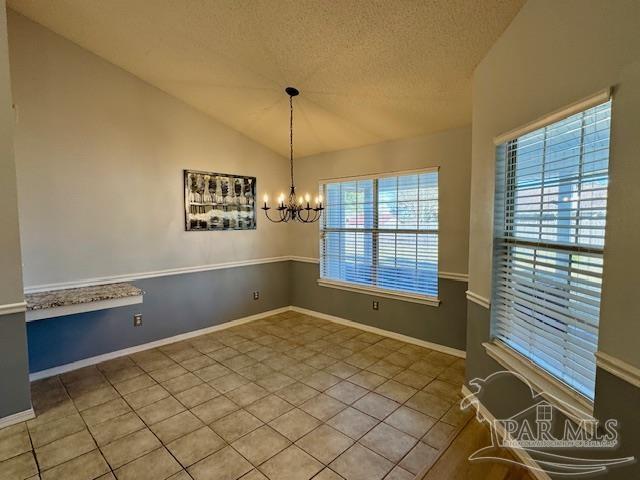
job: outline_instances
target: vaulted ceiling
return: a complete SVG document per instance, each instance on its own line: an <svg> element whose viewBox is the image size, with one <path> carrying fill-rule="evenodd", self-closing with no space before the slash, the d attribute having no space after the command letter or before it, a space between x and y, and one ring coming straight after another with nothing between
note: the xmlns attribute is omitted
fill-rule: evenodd
<svg viewBox="0 0 640 480"><path fill-rule="evenodd" d="M301 156L418 135L470 124L471 118L471 78L474 68L517 13L525 0L71 0L8 0L9 6L13 9L283 155L288 155L288 100L282 89L290 84L302 90L296 101L296 153Z"/></svg>

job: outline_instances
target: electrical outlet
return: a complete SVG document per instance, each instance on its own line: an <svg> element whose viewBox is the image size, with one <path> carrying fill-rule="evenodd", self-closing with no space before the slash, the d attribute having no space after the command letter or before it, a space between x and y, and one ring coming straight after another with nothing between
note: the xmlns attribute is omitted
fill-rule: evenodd
<svg viewBox="0 0 640 480"><path fill-rule="evenodd" d="M259 291L254 291L253 294L253 299L255 300L259 300L260 296L260 295Z"/></svg>
<svg viewBox="0 0 640 480"><path fill-rule="evenodd" d="M372 306L374 311L375 310L379 310L379 302L377 301L373 301Z"/></svg>
<svg viewBox="0 0 640 480"><path fill-rule="evenodd" d="M143 322L141 313L136 313L138 314L134 314L133 319L133 323L134 327L138 327L142 326L142 322Z"/></svg>

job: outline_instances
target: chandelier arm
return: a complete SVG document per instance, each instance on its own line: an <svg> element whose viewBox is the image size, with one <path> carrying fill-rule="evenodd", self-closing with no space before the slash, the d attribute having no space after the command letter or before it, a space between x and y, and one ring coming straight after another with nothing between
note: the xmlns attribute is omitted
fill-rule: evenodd
<svg viewBox="0 0 640 480"><path fill-rule="evenodd" d="M279 220L275 220L270 217L268 213L268 210L270 209L261 208L265 211L265 215L267 219L274 223L279 223L283 222L282 218Z"/></svg>

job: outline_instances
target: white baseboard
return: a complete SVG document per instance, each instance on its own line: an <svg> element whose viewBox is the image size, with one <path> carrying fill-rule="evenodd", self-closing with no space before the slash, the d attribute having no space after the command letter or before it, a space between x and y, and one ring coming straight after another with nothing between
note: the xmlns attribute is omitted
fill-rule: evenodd
<svg viewBox="0 0 640 480"><path fill-rule="evenodd" d="M24 312L26 311L26 301L16 303L0 305L0 315L5 315Z"/></svg>
<svg viewBox="0 0 640 480"><path fill-rule="evenodd" d="M466 290L466 295L467 299L489 310L491 302L490 299L486 298L475 293L470 290Z"/></svg>
<svg viewBox="0 0 640 480"><path fill-rule="evenodd" d="M466 358L466 352L461 350L430 342L412 337L394 332L366 325L339 317L330 315L315 311L294 306L290 306L290 310L300 313L312 316L340 324L355 328L416 345L445 353L462 358Z"/></svg>
<svg viewBox="0 0 640 480"><path fill-rule="evenodd" d="M0 429L22 422L35 418L35 413L32 407L30 409L7 416L0 419Z"/></svg>
<svg viewBox="0 0 640 480"><path fill-rule="evenodd" d="M551 477L545 472L541 470L541 468L533 458L524 450L520 448L510 448L509 450L515 455L522 464L527 466L530 475L537 480L551 480ZM506 433L505 429L499 422L495 422L496 418L490 412L469 389L466 385L462 385L462 393L463 397L472 397L476 400L473 403L482 417L492 426L497 427L497 433L500 437L504 437Z"/></svg>
<svg viewBox="0 0 640 480"><path fill-rule="evenodd" d="M290 310L289 306L263 312L202 329L192 331L170 337L124 349L88 358L77 361L56 367L32 373L29 376L30 381L33 381L57 375L88 366L93 365L109 360L176 342L213 332L230 328Z"/></svg>

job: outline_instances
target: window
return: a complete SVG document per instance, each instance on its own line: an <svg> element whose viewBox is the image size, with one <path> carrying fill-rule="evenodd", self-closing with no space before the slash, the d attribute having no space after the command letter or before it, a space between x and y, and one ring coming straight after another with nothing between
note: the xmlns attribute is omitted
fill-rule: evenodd
<svg viewBox="0 0 640 480"><path fill-rule="evenodd" d="M595 379L595 353L597 345L603 262L608 181L609 144L611 104L609 100L503 143L497 147L492 322L493 336L538 366L588 399L593 399Z"/></svg>
<svg viewBox="0 0 640 480"><path fill-rule="evenodd" d="M416 297L435 299L438 293L438 173L434 170L408 174L374 177L327 183L322 186L326 204L325 214L321 223L321 279L355 285L384 292L395 292Z"/></svg>

